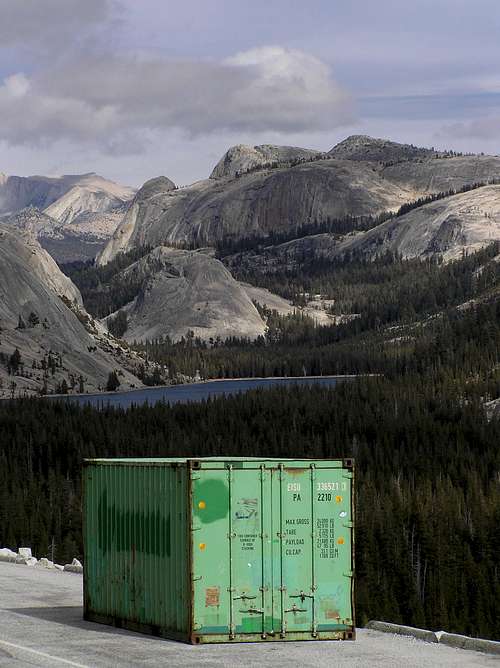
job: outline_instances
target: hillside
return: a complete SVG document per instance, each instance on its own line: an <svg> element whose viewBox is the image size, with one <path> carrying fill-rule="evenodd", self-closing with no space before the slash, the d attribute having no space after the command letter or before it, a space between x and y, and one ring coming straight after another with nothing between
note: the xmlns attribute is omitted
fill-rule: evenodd
<svg viewBox="0 0 500 668"><path fill-rule="evenodd" d="M0 230L0 397L56 391L64 386L91 392L105 388L109 373L116 370L124 388L141 385L133 370L141 362L136 356L123 349L85 312L78 289L59 269L54 261L35 240L26 235L22 237L3 225Z"/></svg>
<svg viewBox="0 0 500 668"><path fill-rule="evenodd" d="M266 326L247 293L233 278L227 269L217 260L205 253L172 249L160 246L115 275L108 285L111 300L113 292L126 286L130 289L120 310L126 315L127 325L122 335L127 340L140 342L165 337L177 341L190 332L204 340L220 338L224 339L236 336L253 339L264 334ZM116 313L106 318L107 323L116 317Z"/></svg>
<svg viewBox="0 0 500 668"><path fill-rule="evenodd" d="M418 257L439 256L446 260L460 257L463 253L472 253L494 241L500 241L500 185L490 185L427 204L395 219L390 220L373 229L345 240L340 243L336 253L356 252L371 258L390 252L406 258Z"/></svg>
<svg viewBox="0 0 500 668"><path fill-rule="evenodd" d="M165 244L182 245L188 248L219 245L246 240L264 240L277 234L304 235L330 220L347 218L373 218L397 210L403 205L429 195L460 190L465 186L500 179L500 158L489 156L455 156L380 140L363 139L361 148L359 138L350 138L327 154L286 147L247 147L239 145L229 150L215 168L211 178L177 190L153 185L133 203L105 249L99 256L99 262L104 265L118 254L135 248Z"/></svg>
<svg viewBox="0 0 500 668"><path fill-rule="evenodd" d="M354 256L373 260L388 253L406 258L440 258L447 261L478 250L500 239L500 185L489 185L447 197L418 206L406 213L390 218L368 230L349 234L324 233L304 236L279 244L260 247L224 256L224 262L230 268L265 274L294 270L315 260L325 262L336 262L345 257Z"/></svg>
<svg viewBox="0 0 500 668"><path fill-rule="evenodd" d="M98 213L90 211L82 212L69 223L62 223L36 208L31 206L3 218L3 224L21 232L28 231L36 237L43 248L59 263L90 259L94 258L110 238L126 211L126 205L122 204L109 211Z"/></svg>

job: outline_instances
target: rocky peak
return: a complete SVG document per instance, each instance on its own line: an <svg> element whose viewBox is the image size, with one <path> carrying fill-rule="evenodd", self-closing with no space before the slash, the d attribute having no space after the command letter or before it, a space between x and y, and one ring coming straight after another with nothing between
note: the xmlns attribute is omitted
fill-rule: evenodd
<svg viewBox="0 0 500 668"><path fill-rule="evenodd" d="M165 176L158 176L145 182L136 194L134 201L140 201L148 199L154 195L171 191L176 189L176 186L174 182Z"/></svg>
<svg viewBox="0 0 500 668"><path fill-rule="evenodd" d="M286 165L298 160L306 160L320 158L327 155L320 152L299 147L281 146L267 144L252 146L239 144L230 148L216 165L210 176L211 179L234 177L255 169L275 166L277 162Z"/></svg>
<svg viewBox="0 0 500 668"><path fill-rule="evenodd" d="M386 139L376 138L365 135L352 135L347 138L338 144L329 151L329 156L337 158L362 161L395 162L410 160L417 158L429 158L435 156L436 152L432 149L420 148L413 145L397 143Z"/></svg>

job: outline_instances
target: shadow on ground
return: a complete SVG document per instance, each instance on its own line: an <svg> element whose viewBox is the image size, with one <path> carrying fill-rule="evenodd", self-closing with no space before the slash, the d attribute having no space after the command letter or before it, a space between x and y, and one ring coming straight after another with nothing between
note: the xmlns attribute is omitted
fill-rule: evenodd
<svg viewBox="0 0 500 668"><path fill-rule="evenodd" d="M58 606L56 607L37 607L15 608L5 608L6 611L17 614L71 627L92 631L117 635L124 635L138 637L145 639L149 638L154 639L150 636L118 628L109 625L94 623L83 619L83 610L82 606Z"/></svg>

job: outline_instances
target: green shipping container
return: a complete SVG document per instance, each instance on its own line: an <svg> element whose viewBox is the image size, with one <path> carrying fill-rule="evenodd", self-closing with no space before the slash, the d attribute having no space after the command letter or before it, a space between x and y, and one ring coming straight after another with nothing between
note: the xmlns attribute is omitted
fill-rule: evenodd
<svg viewBox="0 0 500 668"><path fill-rule="evenodd" d="M202 459L88 459L84 465L84 619L195 643L247 641L355 639L353 599L353 460L307 460L206 458Z"/></svg>

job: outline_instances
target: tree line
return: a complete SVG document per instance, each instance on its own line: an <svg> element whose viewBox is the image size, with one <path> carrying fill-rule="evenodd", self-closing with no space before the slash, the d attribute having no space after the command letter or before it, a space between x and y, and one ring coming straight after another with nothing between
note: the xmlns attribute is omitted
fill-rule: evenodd
<svg viewBox="0 0 500 668"><path fill-rule="evenodd" d="M487 419L480 400L465 400L458 388L444 378L438 381L414 374L395 380L375 378L341 382L334 390L318 387L265 390L191 405L133 407L129 410L83 407L67 402L48 400L21 400L0 404L0 544L11 547L30 544L38 557L47 553L53 537L56 561L66 562L75 556L83 558L81 527L81 464L84 457L176 456L187 457L217 456L308 457L321 458L354 457L356 461L356 602L358 625L372 618L493 638L500 636L498 601L500 596L500 489L498 485L500 421Z"/></svg>

